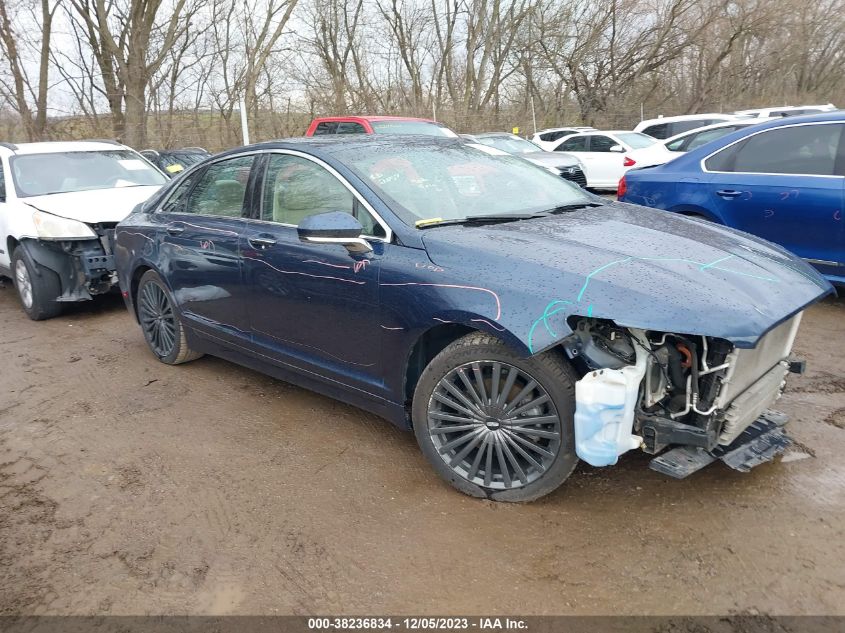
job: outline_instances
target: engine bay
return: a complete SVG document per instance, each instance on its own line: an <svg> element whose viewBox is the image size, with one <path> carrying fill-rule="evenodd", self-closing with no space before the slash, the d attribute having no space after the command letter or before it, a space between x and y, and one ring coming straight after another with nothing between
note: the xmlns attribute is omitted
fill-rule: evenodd
<svg viewBox="0 0 845 633"><path fill-rule="evenodd" d="M723 338L667 332L656 332L623 327L612 321L587 317L571 318L572 334L562 343L565 351L583 377L576 386L576 448L580 436L590 433L592 448L603 454L616 449L619 455L633 446L628 436L638 438L640 447L647 453L656 454L671 446L693 447L707 452L731 444L780 397L788 372L802 373L804 364L788 359L801 317L800 313L772 329L751 349L740 349ZM614 395L614 388L622 385L621 376L613 372L625 372L629 385L632 374L637 380L627 397L635 402L631 413L622 421L613 412L623 413L623 399ZM583 459L605 465L616 462L608 457L596 457L582 441ZM609 426L624 424L624 431Z"/></svg>

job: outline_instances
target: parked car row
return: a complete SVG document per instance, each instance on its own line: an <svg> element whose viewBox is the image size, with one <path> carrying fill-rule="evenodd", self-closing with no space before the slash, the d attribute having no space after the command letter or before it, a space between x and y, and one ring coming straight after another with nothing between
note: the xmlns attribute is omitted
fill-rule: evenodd
<svg viewBox="0 0 845 633"><path fill-rule="evenodd" d="M423 453L441 478L469 495L504 501L527 501L549 493L567 479L579 459L598 467L613 465L624 452L638 448L653 456L651 468L681 478L717 460L744 472L787 448L783 414L771 413L788 373L803 371L790 352L804 309L834 290L808 263L841 266L845 115L838 113L770 122L735 130L661 166L635 169L622 178L618 202L598 197L561 172L580 161L595 166L593 186L608 185L613 177L606 156L620 160L658 141L635 131L578 131L561 142L573 152L527 152L529 142L503 133L460 138L420 120L358 117L364 133L317 132L322 120L311 125L312 137L256 144L207 157L171 180L134 150L106 142L0 145L0 226L3 232L0 272L12 276L23 307L33 320L55 316L65 302L91 299L117 285L153 356L174 366L210 353L358 406L413 431ZM706 214L704 201L716 197L723 206L765 211L739 227L763 237L784 238L764 231L784 221L782 231L811 234L823 249L811 252L794 243L801 258L773 243L731 228L730 212Z"/></svg>
<svg viewBox="0 0 845 633"><path fill-rule="evenodd" d="M845 129L845 113L832 113L778 119L730 132L662 165L632 170L625 175L617 191L620 200L696 217L742 230L779 244L816 266L830 281L845 284L845 141L842 137Z"/></svg>

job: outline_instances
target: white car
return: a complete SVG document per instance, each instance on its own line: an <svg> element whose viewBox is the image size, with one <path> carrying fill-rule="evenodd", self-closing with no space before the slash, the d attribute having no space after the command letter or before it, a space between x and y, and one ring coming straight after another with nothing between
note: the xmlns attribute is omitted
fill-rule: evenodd
<svg viewBox="0 0 845 633"><path fill-rule="evenodd" d="M642 167L660 165L668 162L682 154L737 130L769 120L769 119L756 119L738 120L714 124L682 133L644 148L632 150L625 155L626 159L631 162L630 167Z"/></svg>
<svg viewBox="0 0 845 633"><path fill-rule="evenodd" d="M557 144L563 139L568 136L582 132L594 130L596 128L585 126L569 126L567 127L562 127L545 129L535 133L532 137L531 141L545 151L552 151Z"/></svg>
<svg viewBox="0 0 845 633"><path fill-rule="evenodd" d="M584 166L587 182L586 186L590 188L616 190L619 181L633 164L627 164L625 158L626 154L636 149L641 149L656 144L657 140L644 134L630 131L596 131L580 133L567 137L556 146L553 150L570 153L576 156Z"/></svg>
<svg viewBox="0 0 845 633"><path fill-rule="evenodd" d="M773 117L796 116L806 114L814 114L837 110L836 106L830 103L823 105L785 106L736 111L734 114L745 117L766 118Z"/></svg>
<svg viewBox="0 0 845 633"><path fill-rule="evenodd" d="M634 127L634 131L643 133L658 139L666 139L687 131L721 122L736 120L741 117L731 114L709 113L702 114L683 115L644 120Z"/></svg>
<svg viewBox="0 0 845 633"><path fill-rule="evenodd" d="M33 320L47 319L60 314L63 303L90 300L95 295L107 292L117 283L112 250L114 227L138 204L144 201L169 179L135 151L116 142L91 141L87 142L49 142L20 144L0 143L0 275L12 277L25 312Z"/></svg>

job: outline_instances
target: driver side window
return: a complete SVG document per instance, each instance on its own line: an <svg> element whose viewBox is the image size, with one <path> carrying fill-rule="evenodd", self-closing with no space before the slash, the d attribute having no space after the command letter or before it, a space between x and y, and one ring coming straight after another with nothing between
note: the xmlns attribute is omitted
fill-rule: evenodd
<svg viewBox="0 0 845 633"><path fill-rule="evenodd" d="M268 162L264 180L260 219L289 225L298 226L304 218L315 214L339 211L349 213L359 220L363 228L363 235L385 237L384 230L361 205L349 189L336 177L322 166L310 160L297 156L282 154L272 154Z"/></svg>
<svg viewBox="0 0 845 633"><path fill-rule="evenodd" d="M612 147L619 144L612 139L606 136L592 136L590 139L590 152L610 152Z"/></svg>
<svg viewBox="0 0 845 633"><path fill-rule="evenodd" d="M575 137L565 140L555 148L555 151L573 152L586 151L587 147L587 137L583 136Z"/></svg>

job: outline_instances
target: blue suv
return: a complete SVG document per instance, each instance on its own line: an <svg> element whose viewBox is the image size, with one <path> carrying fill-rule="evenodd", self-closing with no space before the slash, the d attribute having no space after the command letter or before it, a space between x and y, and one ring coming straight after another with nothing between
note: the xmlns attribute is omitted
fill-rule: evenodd
<svg viewBox="0 0 845 633"><path fill-rule="evenodd" d="M618 200L699 217L751 233L781 245L812 264L830 281L842 284L845 278L845 112L838 112L790 118L755 125L722 137L663 165L629 171L619 184Z"/></svg>

